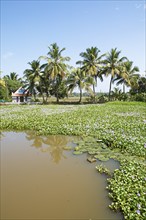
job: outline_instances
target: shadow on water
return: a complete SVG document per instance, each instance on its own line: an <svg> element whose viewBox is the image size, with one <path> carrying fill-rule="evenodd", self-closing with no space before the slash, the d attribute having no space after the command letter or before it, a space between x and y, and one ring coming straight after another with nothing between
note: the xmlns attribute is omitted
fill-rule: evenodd
<svg viewBox="0 0 146 220"><path fill-rule="evenodd" d="M86 154L75 156L72 151L74 146L73 142L77 137L73 137L57 135L58 136L51 135L46 137L44 136L36 136L34 132L28 132L24 133L8 132L3 132L1 136L1 219L14 219L18 220L25 219L77 219L122 220L123 216L110 210L108 206L111 202L108 197L108 193L105 188L107 183L105 176L100 174L96 171L95 166L101 162L90 164L87 160L87 156ZM119 164L113 160L111 160L106 162L106 166L110 166L110 169L115 169Z"/></svg>

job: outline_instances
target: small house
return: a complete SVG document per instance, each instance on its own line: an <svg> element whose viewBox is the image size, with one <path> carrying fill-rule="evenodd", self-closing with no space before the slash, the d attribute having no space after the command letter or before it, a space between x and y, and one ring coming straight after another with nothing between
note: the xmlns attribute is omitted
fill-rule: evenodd
<svg viewBox="0 0 146 220"><path fill-rule="evenodd" d="M32 101L31 100L31 93L30 95L29 90L24 88L20 87L17 91L13 93L12 91L12 102L21 103L23 103L24 101L24 103Z"/></svg>

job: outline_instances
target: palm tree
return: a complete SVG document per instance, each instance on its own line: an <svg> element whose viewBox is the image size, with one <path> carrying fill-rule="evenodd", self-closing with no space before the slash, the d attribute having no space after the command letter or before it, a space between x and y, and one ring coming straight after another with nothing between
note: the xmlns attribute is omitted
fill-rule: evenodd
<svg viewBox="0 0 146 220"><path fill-rule="evenodd" d="M81 69L86 72L86 73L94 78L93 88L94 100L95 103L95 84L97 87L97 77L99 77L101 81L102 79L103 81L100 69L102 66L101 67L102 62L101 60L104 55L105 57L105 54L104 54L100 56L98 56L100 51L97 47L90 47L92 48L88 48L87 47L86 52L84 52L80 53L80 55L83 59L83 61L77 61L76 64L80 64L81 65Z"/></svg>
<svg viewBox="0 0 146 220"><path fill-rule="evenodd" d="M14 72L11 72L10 75L7 75L3 77L6 79L15 81L13 80L17 81L20 81L20 83L22 79L20 78L18 78L18 74Z"/></svg>
<svg viewBox="0 0 146 220"><path fill-rule="evenodd" d="M116 85L123 84L123 93L125 93L125 85L128 86L133 86L131 85L135 84L139 77L139 74L136 74L136 72L139 72L139 68L136 66L133 67L132 64L133 66L133 62L128 60L129 61L124 62L123 65L121 75L117 75L117 77L113 80L118 82L116 84Z"/></svg>
<svg viewBox="0 0 146 220"><path fill-rule="evenodd" d="M84 87L87 91L88 90L90 89L90 85L93 84L91 77L87 76L86 75L84 71L79 68L76 69L75 68L69 76L67 80L67 84L69 84L68 90L72 92L75 87L78 87L80 92L80 96L79 103L81 103L82 99L82 91Z"/></svg>
<svg viewBox="0 0 146 220"><path fill-rule="evenodd" d="M121 75L123 62L124 61L128 59L125 57L119 58L119 56L121 52L122 51L117 51L117 48L114 49L110 49L112 50L106 55L106 60L105 58L104 63L105 65L103 71L102 69L102 73L103 73L107 76L111 75L109 90L109 100L110 102L111 86L115 77L119 75ZM123 76L124 78L124 73Z"/></svg>
<svg viewBox="0 0 146 220"><path fill-rule="evenodd" d="M28 82L28 87L31 93L33 93L34 97L35 100L36 98L36 94L37 90L40 90L41 94L43 98L43 102L44 101L43 90L43 83L45 79L44 80L43 71L43 66L40 66L40 62L37 60L33 60L33 61L28 63L31 67L30 69L26 69L24 72L24 76L25 76Z"/></svg>
<svg viewBox="0 0 146 220"><path fill-rule="evenodd" d="M6 95L8 99L8 95L10 97L13 91L14 93L21 85L22 87L23 82L21 78L18 78L18 74L14 73L16 72L12 72L8 75L5 75L3 78L5 82L7 89L7 95Z"/></svg>
<svg viewBox="0 0 146 220"><path fill-rule="evenodd" d="M47 55L50 57L42 56L41 55L40 59L42 58L48 61L47 62L47 63L42 65L44 68L45 74L46 72L46 77L50 77L55 83L57 86L56 94L57 102L59 102L59 85L61 84L62 80L64 77L67 71L67 64L65 62L70 60L70 58L68 57L63 57L62 54L62 52L66 49L64 48L60 50L57 44L55 43L54 43L49 47L49 51Z"/></svg>

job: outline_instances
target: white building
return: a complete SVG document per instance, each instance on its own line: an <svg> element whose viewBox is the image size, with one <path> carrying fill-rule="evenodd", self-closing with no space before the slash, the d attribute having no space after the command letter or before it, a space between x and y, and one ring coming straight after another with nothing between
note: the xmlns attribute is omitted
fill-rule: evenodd
<svg viewBox="0 0 146 220"><path fill-rule="evenodd" d="M20 87L16 92L12 93L12 102L20 103L21 101L21 103L26 102L30 102L31 100L31 94L30 94L28 89L23 89L25 88Z"/></svg>

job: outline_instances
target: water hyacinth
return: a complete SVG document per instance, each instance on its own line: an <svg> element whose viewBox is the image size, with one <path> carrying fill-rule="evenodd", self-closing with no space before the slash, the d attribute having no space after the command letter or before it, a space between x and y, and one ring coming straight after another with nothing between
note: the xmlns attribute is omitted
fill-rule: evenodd
<svg viewBox="0 0 146 220"><path fill-rule="evenodd" d="M139 216L141 214L140 211L141 210L136 210L136 212Z"/></svg>
<svg viewBox="0 0 146 220"><path fill-rule="evenodd" d="M146 219L145 198L146 169L145 164L146 146L145 129L146 131L145 108L145 103L132 103L117 102L113 103L108 103L101 105L52 105L46 105L36 106L31 105L1 106L0 111L1 120L0 127L0 131L9 130L17 130L15 131L31 130L36 131L37 135L59 134L80 136L81 140L77 143L76 154L87 152L97 159L103 161L105 161L111 158L118 160L121 164L120 169L115 170L113 177L109 179L107 188L109 189L110 196L113 200L113 204L109 207L113 209L120 209L124 214L125 219Z"/></svg>
<svg viewBox="0 0 146 220"><path fill-rule="evenodd" d="M137 204L137 208L140 209L141 207L141 205L139 204Z"/></svg>

